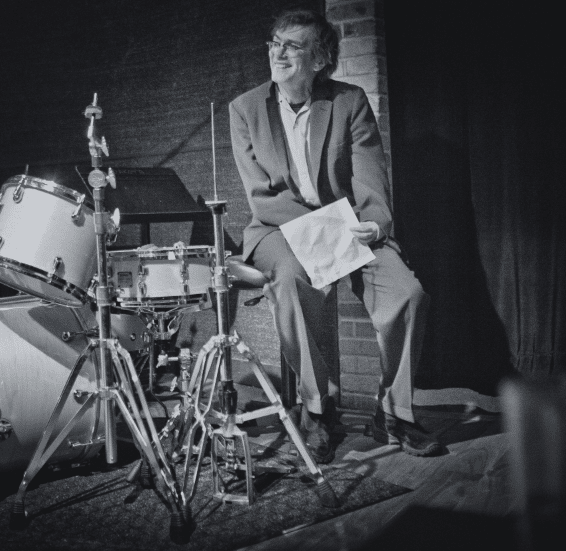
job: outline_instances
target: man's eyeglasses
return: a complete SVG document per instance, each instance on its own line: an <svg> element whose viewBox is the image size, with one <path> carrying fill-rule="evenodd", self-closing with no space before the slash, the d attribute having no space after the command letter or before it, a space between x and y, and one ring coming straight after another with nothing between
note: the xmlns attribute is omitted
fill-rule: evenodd
<svg viewBox="0 0 566 551"><path fill-rule="evenodd" d="M281 43L277 41L267 41L266 43L270 52L277 49L282 48L285 53L291 57L297 57L305 52L305 48L304 48L292 43Z"/></svg>

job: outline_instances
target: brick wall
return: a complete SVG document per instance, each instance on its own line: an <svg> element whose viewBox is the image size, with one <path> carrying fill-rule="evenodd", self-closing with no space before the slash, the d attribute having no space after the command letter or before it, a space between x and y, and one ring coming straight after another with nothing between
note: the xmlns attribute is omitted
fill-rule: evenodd
<svg viewBox="0 0 566 551"><path fill-rule="evenodd" d="M326 15L337 27L341 34L341 52L339 66L333 78L359 85L365 90L377 119L388 163L389 174L391 183L391 164L387 77L383 7L383 0L326 0ZM371 412L374 408L380 371L379 352L374 329L363 305L352 293L344 280L338 283L338 311L340 378L340 405L344 408Z"/></svg>

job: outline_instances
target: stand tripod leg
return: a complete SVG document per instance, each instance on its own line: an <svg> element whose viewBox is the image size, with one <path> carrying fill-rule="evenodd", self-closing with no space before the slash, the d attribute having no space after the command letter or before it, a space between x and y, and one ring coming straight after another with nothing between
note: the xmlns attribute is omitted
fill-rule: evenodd
<svg viewBox="0 0 566 551"><path fill-rule="evenodd" d="M176 481L174 472L170 465L164 452L154 424L135 368L129 354L116 340L111 340L109 346L118 380L123 382L120 389L113 389L114 396L122 414L154 474L157 487L169 503L172 515L171 519L170 534L172 540L178 543L186 542L188 518L189 513L186 501ZM119 358L121 357L129 372L129 381ZM137 394L145 422L135 399L134 390ZM127 406L122 394L127 398L129 407Z"/></svg>
<svg viewBox="0 0 566 551"><path fill-rule="evenodd" d="M339 503L332 487L324 477L320 468L313 458L298 429L283 406L275 388L271 382L263 366L254 352L244 343L240 340L239 336L235 333L236 346L239 352L250 362L255 375L271 403L276 406L280 418L291 439L297 448L317 484L317 492L323 506L331 508L339 507Z"/></svg>
<svg viewBox="0 0 566 551"><path fill-rule="evenodd" d="M222 358L217 349L210 344L214 342L213 337L203 349L199 355L191 381L190 388L197 389L192 398L193 417L194 419L187 434L186 452L182 487L185 495L191 469L193 450L197 449L197 458L194 469L190 493L186 502L190 502L196 493L202 462L208 441L212 432L212 428L206 419L211 409L214 396L214 391L218 378ZM211 390L206 403L202 407L200 397L215 360L216 361L211 381ZM201 429L200 439L197 445L194 444L196 433L199 428Z"/></svg>
<svg viewBox="0 0 566 551"><path fill-rule="evenodd" d="M10 519L10 528L16 530L24 529L27 524L27 514L25 510L25 494L31 482L49 459L56 451L74 427L82 418L96 397L96 393L90 393L85 401L48 447L49 442L78 375L87 358L96 346L96 342L90 342L76 361L69 375L48 422L37 445L31 460L24 474L14 501Z"/></svg>

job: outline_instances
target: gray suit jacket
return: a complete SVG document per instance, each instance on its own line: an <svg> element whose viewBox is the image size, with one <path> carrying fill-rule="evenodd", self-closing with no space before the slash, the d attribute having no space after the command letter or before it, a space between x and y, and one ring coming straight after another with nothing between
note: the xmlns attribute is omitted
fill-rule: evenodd
<svg viewBox="0 0 566 551"><path fill-rule="evenodd" d="M356 86L331 80L313 87L310 121L311 127L311 175L316 186L322 205L347 197L361 221L377 221L383 235L390 235L392 221L386 163L376 121L364 91ZM234 156L252 212L252 220L244 231L244 258L248 259L261 239L281 225L313 210L303 200L290 174L283 127L280 116L275 85L270 81L239 96L229 105L231 136Z"/></svg>

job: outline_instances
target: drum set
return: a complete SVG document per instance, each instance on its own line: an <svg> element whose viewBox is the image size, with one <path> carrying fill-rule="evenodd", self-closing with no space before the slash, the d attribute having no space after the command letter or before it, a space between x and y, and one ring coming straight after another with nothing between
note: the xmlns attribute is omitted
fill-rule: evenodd
<svg viewBox="0 0 566 551"><path fill-rule="evenodd" d="M313 478L323 506L338 507L336 496L309 451L260 362L236 332L229 336L228 294L233 281L250 273L251 267L240 269L224 249L223 224L227 203L218 199L214 173L214 200L207 202L214 224L214 246L186 246L180 242L171 247L144 246L133 250L107 250L107 245L115 242L119 228L119 213L111 214L104 209L104 187L117 185L112 169L102 171L102 154L109 155L105 140L96 136L95 121L103 117L96 95L84 114L90 122L87 135L93 169L88 178L94 200L58 184L25 174L9 178L0 189L0 282L20 292L18 296L0 299L0 345L3 351L0 387L0 471L26 469L15 498L10 521L11 529L24 529L28 524L24 497L29 484L45 464L88 461L104 449L108 465L117 463L117 415L126 423L141 457L128 476L128 481L145 472L151 484L168 502L171 513L170 537L179 543L189 540L191 528L190 503L195 494L205 453L210 449L214 498L251 505L254 500L254 472L247 435L238 425L263 416L278 414ZM179 354L181 406L158 433L139 377L140 365L150 362L150 387L155 366L155 340L170 340L184 314L216 307L217 331L197 355L184 348ZM247 358L271 405L253 412L239 414L237 392L232 378L231 351L234 346ZM246 480L246 495L231 494L223 472L243 474ZM214 151L214 113L211 105L213 155ZM175 449L165 443L175 433Z"/></svg>

